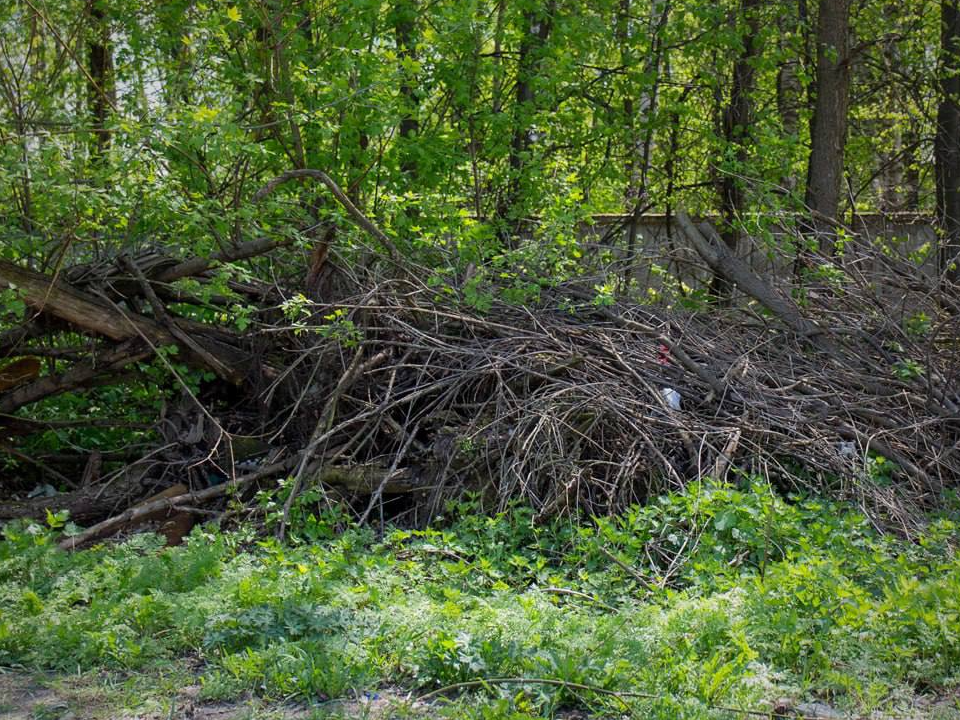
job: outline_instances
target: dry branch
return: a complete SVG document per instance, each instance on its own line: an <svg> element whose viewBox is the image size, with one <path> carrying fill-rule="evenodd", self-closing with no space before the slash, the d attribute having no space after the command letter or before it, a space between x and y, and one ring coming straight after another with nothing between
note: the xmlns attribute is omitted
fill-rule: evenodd
<svg viewBox="0 0 960 720"><path fill-rule="evenodd" d="M136 362L144 360L152 355L153 351L136 340L131 340L81 362L76 363L68 370L61 375L48 375L29 383L0 394L0 414L9 414L22 407L59 393L88 386L98 378L118 371Z"/></svg>
<svg viewBox="0 0 960 720"><path fill-rule="evenodd" d="M212 253L206 257L193 257L176 264L160 273L155 280L161 283L170 283L183 278L197 276L220 264L264 255L283 246L290 244L290 239L275 240L268 238L258 238Z"/></svg>
<svg viewBox="0 0 960 720"><path fill-rule="evenodd" d="M829 351L834 351L834 343L825 336L825 331L815 323L804 317L797 306L762 280L742 261L730 252L711 226L705 223L699 229L685 212L678 211L676 217L678 224L695 249L713 270L729 281L735 284L744 292L758 301L777 316L792 330L816 346Z"/></svg>
<svg viewBox="0 0 960 720"><path fill-rule="evenodd" d="M154 346L171 345L184 345L185 357L198 366L211 369L225 379L236 384L241 383L249 372L251 361L249 354L223 341L231 338L230 334L203 324L180 318L169 320L177 326L173 332L155 319L122 310L119 306L101 300L52 277L23 268L0 259L0 285L16 287L28 305L36 311L64 320L85 333L121 341L143 338ZM11 403L0 400L0 412L10 412ZM97 364L90 361L89 365L92 369Z"/></svg>
<svg viewBox="0 0 960 720"><path fill-rule="evenodd" d="M678 221L706 263L776 315L774 323L737 307L690 313L622 302L598 308L590 284L571 283L543 293L543 304L532 309L497 303L487 315L442 303L432 291L404 282L402 296L391 282L368 275L352 279L355 296L338 302L361 341L347 344L329 323L331 305L318 304L293 327L272 308L263 306L256 339L261 356L242 367L284 367L257 391L225 392L220 382L185 405L165 411L157 429L170 444L149 476L151 490L179 482L196 489L149 507L214 512L202 506L235 489L290 473L284 526L304 484L339 489L327 498L347 498L359 518L377 517L392 502L424 520L448 499L471 488L501 507L522 497L536 509L538 518L557 513L607 513L710 475L763 472L782 484L819 488L841 484L875 516L911 528L918 509L960 478L960 382L960 346L941 338L957 335L956 323L925 306L940 325L928 341L904 335L901 322L882 315L883 306L854 295L800 307L756 275L703 228L682 214ZM40 378L0 396L1 413L67 388L87 387L150 352L151 342L177 342L198 366L210 367L242 354L237 338L184 322L166 311L157 278L177 267L160 258L148 268L129 264L120 277L139 299L125 308L116 292L108 302L69 284L0 264L0 279L26 287L30 305L103 340L61 376ZM237 454L239 437L265 438L270 458L282 450L290 460L261 467ZM133 507L90 529L96 537L150 511ZM892 461L891 484L882 487L869 478L879 454ZM296 171L272 180L257 197L301 176L324 180L312 171ZM97 513L80 508L84 520L100 520L115 511L100 506ZM904 377L895 370L902 364L923 369L917 378ZM666 387L680 394L679 410L663 401ZM143 494L127 493L115 508L122 509ZM42 508L74 500L66 495L44 501ZM9 341L28 345L37 338L33 333ZM195 259L177 273L207 267ZM232 350L223 352L212 342L217 337ZM132 311L142 297L147 314ZM246 253L270 248L248 244Z"/></svg>
<svg viewBox="0 0 960 720"><path fill-rule="evenodd" d="M200 491L186 493L172 497L164 497L134 506L119 514L102 521L77 534L66 538L60 544L61 548L67 550L73 549L91 540L105 536L123 526L155 516L160 513L174 509L181 505L201 505L207 501L238 490L253 482L278 475L289 467L289 461L283 461L265 467L251 474L238 478L235 482L225 483Z"/></svg>

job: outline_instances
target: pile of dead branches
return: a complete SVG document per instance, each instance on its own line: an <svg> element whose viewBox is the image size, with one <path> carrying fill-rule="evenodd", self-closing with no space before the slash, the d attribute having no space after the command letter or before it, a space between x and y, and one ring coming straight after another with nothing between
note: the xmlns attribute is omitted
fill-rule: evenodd
<svg viewBox="0 0 960 720"><path fill-rule="evenodd" d="M404 518L422 524L450 498L476 491L494 508L522 498L543 517L564 513L606 513L701 478L760 473L788 487L803 487L858 498L872 516L911 531L920 508L933 505L960 475L960 353L957 315L913 288L936 321L918 334L852 289L820 288L804 308L753 274L703 227L681 215L681 225L705 263L740 289L748 301L695 314L619 301L598 303L589 283L570 283L545 291L536 307L496 304L484 314L436 297L389 247L395 272L352 276L337 301L310 301L293 321L277 309L291 289L251 281L232 288L262 308L251 330L242 333L190 320L170 309L193 302L176 281L189 276L202 282L214 264L277 251L277 245L255 241L207 259L174 259L157 252L120 255L98 265L88 263L45 273L0 261L0 284L16 286L32 310L27 323L0 336L0 358L20 358L5 368L11 383L0 395L0 449L61 491L49 497L26 499L8 488L0 519L44 515L48 509L67 508L79 523L94 524L77 542L176 513L203 517L237 509L255 488L285 485L284 527L297 494L320 487L327 502L345 504L363 521ZM87 452L72 476L22 452L19 441L58 422L31 418L31 407L40 400L133 377L139 365L173 344L184 362L217 376L194 393L184 384L179 402L167 402L153 426L157 442L130 461ZM41 357L55 359L54 372L39 372Z"/></svg>

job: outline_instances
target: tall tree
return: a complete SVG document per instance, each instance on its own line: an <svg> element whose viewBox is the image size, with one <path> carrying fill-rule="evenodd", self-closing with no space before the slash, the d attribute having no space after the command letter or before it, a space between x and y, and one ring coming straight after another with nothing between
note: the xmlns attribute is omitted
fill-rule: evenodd
<svg viewBox="0 0 960 720"><path fill-rule="evenodd" d="M879 107L881 111L878 124L879 135L889 137L886 146L879 154L878 160L879 168L876 181L879 209L883 212L893 212L903 209L904 201L904 183L909 154L904 147L904 132L903 123L891 113L883 107ZM881 42L879 60L887 76L891 76L902 62L896 37L891 32ZM897 4L888 3L883 6L882 16L885 21L885 27L894 28L896 23ZM892 95L900 89L893 84L888 82L886 87L892 105L895 99Z"/></svg>
<svg viewBox="0 0 960 720"><path fill-rule="evenodd" d="M89 0L88 16L89 28L87 81L88 102L95 139L94 149L97 157L102 156L109 147L111 137L107 125L110 110L115 106L115 92L113 56L111 43L109 22L100 0Z"/></svg>
<svg viewBox="0 0 960 720"><path fill-rule="evenodd" d="M654 126L653 117L658 110L662 68L665 62L665 51L662 39L664 28L670 16L672 5L671 0L652 0L649 7L648 28L647 34L650 38L649 48L643 52L642 75L642 90L637 103L629 86L625 88L622 106L627 142L625 169L627 178L624 196L625 212L631 216L627 227L627 258L634 258L638 233L638 222L648 195L648 175L654 136ZM622 67L630 71L636 63L632 26L635 21L630 0L620 0L616 20L616 33ZM638 118L645 127L642 133L637 126Z"/></svg>
<svg viewBox="0 0 960 720"><path fill-rule="evenodd" d="M943 279L955 283L960 277L960 0L941 0L940 99L935 140L937 207L941 233L939 268Z"/></svg>
<svg viewBox="0 0 960 720"><path fill-rule="evenodd" d="M542 50L550 35L556 6L556 0L546 0L523 12L521 23L521 36L518 55L513 114L513 129L508 161L510 175L507 192L499 209L500 218L512 221L504 232L516 234L519 226L516 215L520 205L525 167L529 162L529 151L537 136L531 122L536 109L535 87L541 63Z"/></svg>
<svg viewBox="0 0 960 720"><path fill-rule="evenodd" d="M748 156L751 118L753 114L752 94L755 82L755 63L760 51L759 30L760 19L758 14L762 0L741 0L740 13L743 23L742 36L742 50L734 65L730 96L722 118L723 135L727 148L732 150L733 165L723 169L719 181L722 223L721 236L731 251L736 252L740 238L739 222L745 207L743 175ZM712 284L713 294L722 298L727 297L731 289L728 282L719 275L715 275Z"/></svg>
<svg viewBox="0 0 960 720"><path fill-rule="evenodd" d="M817 236L822 252L831 249L836 236L835 223L840 213L845 148L846 142L850 79L849 25L851 0L820 0L817 27L817 58L814 112L811 124L811 148L808 164L805 202L812 217L811 228Z"/></svg>
<svg viewBox="0 0 960 720"><path fill-rule="evenodd" d="M416 33L416 22L419 11L417 0L397 0L393 5L391 17L401 69L400 93L403 103L402 116L399 127L401 142L405 144L401 149L401 170L413 178L417 175L417 165L416 156L409 144L419 133L419 94L416 85L416 68L418 59Z"/></svg>
<svg viewBox="0 0 960 720"><path fill-rule="evenodd" d="M803 85L800 78L800 70L805 61L806 45L803 36L793 37L797 30L804 30L806 1L802 0L798 3L797 13L783 13L777 19L780 56L776 79L776 97L778 114L780 119L782 136L791 145L795 144L799 136L800 124L800 110L803 100ZM798 179L792 169L787 167L780 177L780 184L784 190L791 193L796 190L799 184Z"/></svg>

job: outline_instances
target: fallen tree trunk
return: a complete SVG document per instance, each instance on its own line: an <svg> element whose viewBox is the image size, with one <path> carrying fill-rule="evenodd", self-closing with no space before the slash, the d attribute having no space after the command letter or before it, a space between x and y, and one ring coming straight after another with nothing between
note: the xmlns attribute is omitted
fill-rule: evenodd
<svg viewBox="0 0 960 720"><path fill-rule="evenodd" d="M121 341L141 335L156 344L171 344L174 340L163 327L151 319L124 312L53 277L20 267L8 261L0 260L0 285L15 288L29 306L38 311L64 320L83 331Z"/></svg>
<svg viewBox="0 0 960 720"><path fill-rule="evenodd" d="M176 545L181 543L184 536L193 525L193 519L191 514L169 508L160 507L154 510L145 513L136 513L136 519L117 527L110 525L104 528L102 534L91 534L86 537L84 542L90 542L98 540L107 535L116 532L134 531L148 523L158 523L157 531L167 538L167 545ZM188 493L188 488L181 482L150 497L134 506L134 511L147 506L156 507L163 500L175 498Z"/></svg>
<svg viewBox="0 0 960 720"><path fill-rule="evenodd" d="M385 494L404 494L428 489L426 481L418 474L410 468L399 469L392 473L389 468L374 463L354 466L330 466L322 468L311 477L307 478L308 482L319 483L362 495L372 494L379 491Z"/></svg>
<svg viewBox="0 0 960 720"><path fill-rule="evenodd" d="M73 549L91 540L108 535L121 527L147 518L154 517L159 513L174 509L179 505L197 505L237 490L255 481L271 477L279 474L289 467L289 460L267 466L256 472L239 478L235 481L221 484L201 491L189 492L173 497L160 498L131 507L119 514L97 523L78 534L66 538L59 544L62 549Z"/></svg>
<svg viewBox="0 0 960 720"><path fill-rule="evenodd" d="M706 235L698 228L684 211L678 211L676 215L677 222L684 234L707 264L720 276L739 287L743 292L755 299L776 315L785 325L815 346L828 352L834 352L836 347L823 328L803 316L796 304L776 291L755 274L748 265L732 253L712 228L705 227Z"/></svg>
<svg viewBox="0 0 960 720"><path fill-rule="evenodd" d="M197 505L239 490L253 482L277 476L294 465L294 459L286 460L268 465L255 472L204 490L157 498L134 506L119 514L102 521L73 536L64 539L60 544L61 549L73 549L95 539L101 538L121 528L169 513L184 505ZM358 492L371 493L383 486L382 492L389 494L399 494L425 489L424 485L412 471L400 471L389 475L389 469L373 466L335 467L321 469L314 478L318 482Z"/></svg>
<svg viewBox="0 0 960 720"><path fill-rule="evenodd" d="M133 465L119 477L110 482L83 487L73 492L21 501L5 500L0 506L0 522L18 519L32 519L44 522L48 512L55 513L65 510L69 512L70 519L79 524L96 522L122 508L126 507L144 494L143 480L148 468L143 465Z"/></svg>
<svg viewBox="0 0 960 720"><path fill-rule="evenodd" d="M142 340L153 347L171 345L184 346L184 356L190 364L214 371L222 378L234 384L241 384L252 366L252 356L237 347L239 338L222 330L181 318L170 320L177 325L177 331L173 332L155 319L128 311L75 288L53 277L26 269L0 259L0 286L16 287L28 305L38 311L67 322L86 334L102 336L118 341ZM197 352L181 339L187 337L201 349ZM9 408L0 411L9 412L10 401L0 404Z"/></svg>

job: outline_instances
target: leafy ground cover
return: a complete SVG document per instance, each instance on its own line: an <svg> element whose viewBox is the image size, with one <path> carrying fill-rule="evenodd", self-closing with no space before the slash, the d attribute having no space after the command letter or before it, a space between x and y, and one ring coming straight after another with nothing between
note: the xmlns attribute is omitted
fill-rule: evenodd
<svg viewBox="0 0 960 720"><path fill-rule="evenodd" d="M813 498L783 497L762 482L696 484L616 517L535 525L530 510L519 507L491 518L473 501L453 507L427 531L354 527L306 494L297 506L292 534L283 546L268 534L197 528L182 547L164 549L156 536L147 534L69 554L55 548L58 529L23 523L6 526L0 549L0 667L81 677L114 689L108 716L120 705L172 702L175 687L194 686L197 703L249 699L268 704L295 701L308 717L363 717L378 700L385 717L511 718L570 716L669 718L730 718L822 703L846 717L960 717L955 697L960 681L960 562L955 551L960 532L949 512L931 520L925 533L912 543L879 533L853 507Z"/></svg>

